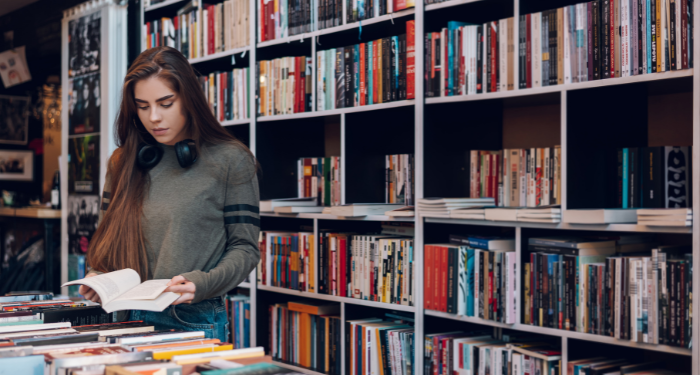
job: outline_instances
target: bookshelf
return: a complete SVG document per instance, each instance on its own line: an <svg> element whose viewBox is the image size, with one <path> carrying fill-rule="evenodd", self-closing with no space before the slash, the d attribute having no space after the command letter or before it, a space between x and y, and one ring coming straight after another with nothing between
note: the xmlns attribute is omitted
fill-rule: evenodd
<svg viewBox="0 0 700 375"><path fill-rule="evenodd" d="M415 198L467 196L468 190L449 187L460 174L460 152L471 149L494 149L562 146L562 211L572 208L606 208L605 202L586 202L585 191L577 186L582 178L575 167L586 151L584 142L599 138L606 147L626 147L626 139L644 146L671 145L674 141L690 145L700 145L700 63L690 69L551 86L469 95L426 98L424 92L424 34L444 26L448 20L483 22L514 16L516 35L519 21L517 16L578 3L566 0L453 0L427 5L417 1L414 8L360 22L346 23L346 1L340 26L263 42L257 42L257 1L251 0L251 39L248 47L191 60L199 70L200 63L222 63L233 55L243 55L248 66L254 67L256 61L288 56L316 56L316 51L355 43L396 34L396 25L411 19L415 20L415 99L333 110L316 110L316 62L313 58L312 112L259 117L222 123L235 133L246 127L244 140L258 157L265 172L261 187L261 199L287 198L296 188L287 168L299 156L317 154L341 156L341 203L377 202L384 183L363 178L363 155L377 149L379 154L411 153L415 155ZM341 322L361 308L380 316L380 310L412 313L415 320L415 374L423 375L423 337L429 325L493 328L495 332L526 332L561 339L563 369L569 359L581 358L585 350L632 350L635 354L656 358L660 355L689 362L688 371L700 373L700 350L696 344L692 349L633 342L610 337L522 324L521 298L515 325L424 309L423 293L415 293L412 307L287 289L254 283L241 283L251 294L251 346L267 342L268 307L271 303L306 298L340 303ZM532 234L563 235L570 233L652 233L679 238L692 237L694 254L700 252L700 223L695 219L692 227L652 227L634 224L588 225L482 221L426 217L418 210L415 218L396 219L415 223L414 252L415 290L423 291L423 244L447 240L440 235L450 231L468 231L511 230L516 238L517 282L521 284L522 244ZM343 230L390 220L382 215L352 218L321 214L288 215L261 213L261 230L298 230L300 226L317 235L323 228ZM632 102L614 102L618 96L638 99L633 107L641 110L630 118L639 121L637 125L616 123L605 117ZM145 9L145 21L159 9L176 9L185 2L181 0L163 3ZM700 182L700 154L695 149L692 155L692 184L697 187ZM700 195L697 188L693 189L694 217L698 218ZM318 375L316 371L284 363L278 364L304 373ZM345 342L341 341L341 375L345 375ZM697 298L692 302L693 320L698 321L700 308ZM700 51L700 35L694 30L693 51ZM700 290L700 277L695 275L692 281L694 290ZM699 324L693 324L692 335L700 338ZM660 103L675 102L674 109L660 108ZM693 2L693 14L700 14L700 4ZM700 270L700 261L695 255L692 266ZM514 71L517 83L518 65L517 52ZM661 133L664 128L671 129L667 136ZM589 127L587 121L601 123ZM663 115L673 120L664 123Z"/></svg>

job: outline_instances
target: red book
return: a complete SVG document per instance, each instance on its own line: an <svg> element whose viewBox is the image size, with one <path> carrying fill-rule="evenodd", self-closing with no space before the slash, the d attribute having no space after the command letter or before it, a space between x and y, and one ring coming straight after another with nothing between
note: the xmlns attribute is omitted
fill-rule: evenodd
<svg viewBox="0 0 700 375"><path fill-rule="evenodd" d="M498 81L497 77L498 61L498 48L497 43L498 33L496 29L497 22L489 22L491 57L490 61L491 67L491 92L498 92Z"/></svg>
<svg viewBox="0 0 700 375"><path fill-rule="evenodd" d="M406 23L407 30L406 35L406 75L407 99L415 99L415 20L411 20Z"/></svg>
<svg viewBox="0 0 700 375"><path fill-rule="evenodd" d="M615 77L615 54L616 50L615 41L616 29L614 28L618 25L615 25L615 11L616 7L615 0L610 0L609 20L610 28L610 40L609 44L610 54L610 77ZM654 20L656 15L651 15L651 19ZM652 41L652 43L656 43L656 41ZM651 30L647 31L651 33ZM654 21L651 22L654 23Z"/></svg>
<svg viewBox="0 0 700 375"><path fill-rule="evenodd" d="M407 8L407 1L405 0L392 0L393 2L393 11L396 12Z"/></svg>
<svg viewBox="0 0 700 375"><path fill-rule="evenodd" d="M527 14L526 17L526 85L527 89L532 87L532 62L531 39L531 14Z"/></svg>
<svg viewBox="0 0 700 375"><path fill-rule="evenodd" d="M433 310L433 278L432 276L433 272L433 255L434 249L433 245L424 245L424 263L425 261L424 270L424 297L425 299L423 308Z"/></svg>
<svg viewBox="0 0 700 375"><path fill-rule="evenodd" d="M493 167L493 172L492 176L493 180L492 185L493 190L493 194L496 207L499 203L499 177L502 172L501 166L502 162L502 158L500 152L493 155L493 161L492 159Z"/></svg>
<svg viewBox="0 0 700 375"><path fill-rule="evenodd" d="M301 78L301 57L294 57L294 77L295 83L294 92L294 96L293 113L299 113L299 99L302 93L300 88Z"/></svg>
<svg viewBox="0 0 700 375"><path fill-rule="evenodd" d="M260 41L263 42L267 40L266 35L266 22L264 0L260 0L260 5L259 9L262 10L259 12L260 18L260 31L259 29L260 35Z"/></svg>
<svg viewBox="0 0 700 375"><path fill-rule="evenodd" d="M680 41L676 41L679 43L681 48L677 49L677 53L681 53L681 59L682 69L688 69L688 29L687 5L688 1L686 0L675 0L677 1L681 1L681 13L680 18L681 36ZM657 30L657 36L659 33Z"/></svg>
<svg viewBox="0 0 700 375"><path fill-rule="evenodd" d="M339 295L344 297L347 296L347 273L343 271L345 271L346 267L347 249L346 250L347 242L347 237L339 237L339 266L340 270L339 275Z"/></svg>
<svg viewBox="0 0 700 375"><path fill-rule="evenodd" d="M459 72L459 86L457 89L457 94L461 95L466 93L462 90L466 82L465 79L465 74L466 70L465 59L463 48L463 28L461 27L457 30L458 44Z"/></svg>
<svg viewBox="0 0 700 375"><path fill-rule="evenodd" d="M444 246L440 246L440 284L439 288L440 292L440 302L439 311L447 312L447 281L448 277L447 273L448 267L448 247Z"/></svg>
<svg viewBox="0 0 700 375"><path fill-rule="evenodd" d="M215 31L215 4L206 6L208 13L208 28L206 37L208 49L208 54L212 54L215 53L215 43L214 39Z"/></svg>
<svg viewBox="0 0 700 375"><path fill-rule="evenodd" d="M372 87L370 88L372 91L372 97L373 99L371 104L375 104L380 103L378 95L378 58L379 44L381 40L375 40L372 44L373 51L372 52Z"/></svg>
<svg viewBox="0 0 700 375"><path fill-rule="evenodd" d="M444 84L444 96L449 96L449 89L450 91L449 82L449 69L450 65L448 61L450 57L449 51L449 47L450 43L453 43L453 36L449 30L445 28L441 31L442 39L441 48L444 48L444 61L441 60Z"/></svg>
<svg viewBox="0 0 700 375"><path fill-rule="evenodd" d="M267 9L268 17L267 19L269 23L268 32L268 40L272 40L276 38L274 16L275 16L274 3L276 2L272 1L268 1L267 5Z"/></svg>
<svg viewBox="0 0 700 375"><path fill-rule="evenodd" d="M366 47L366 43L360 43L359 47L360 53L359 61L360 67L359 69L360 73L360 86L359 105L363 107L366 103L365 102L366 86L365 88L366 76L366 66L365 61Z"/></svg>

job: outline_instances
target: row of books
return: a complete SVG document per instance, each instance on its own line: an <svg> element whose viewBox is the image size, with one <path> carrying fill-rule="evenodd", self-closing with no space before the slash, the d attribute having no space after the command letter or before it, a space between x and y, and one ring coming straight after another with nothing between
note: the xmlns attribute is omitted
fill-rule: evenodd
<svg viewBox="0 0 700 375"><path fill-rule="evenodd" d="M346 0L346 7L347 11L346 16L346 23L350 23L373 18L411 8L415 6L415 0Z"/></svg>
<svg viewBox="0 0 700 375"><path fill-rule="evenodd" d="M280 39L343 25L343 0L260 0L258 11L260 22L258 29L258 42ZM402 10L414 6L413 0L346 0L346 23L350 23L373 18Z"/></svg>
<svg viewBox="0 0 700 375"><path fill-rule="evenodd" d="M341 367L340 346L343 339L341 335L341 319L339 315L339 304L323 304L316 301L303 302L292 301L269 306L270 325L269 330L270 355L275 360L311 369L326 374L341 374Z"/></svg>
<svg viewBox="0 0 700 375"><path fill-rule="evenodd" d="M304 56L295 56L293 57L284 57L272 60L265 60L256 62L257 75L259 78L256 82L257 112L258 116L267 116L305 112L311 111L312 78L312 59Z"/></svg>
<svg viewBox="0 0 700 375"><path fill-rule="evenodd" d="M231 120L249 119L250 98L249 89L249 81L250 69L246 67L224 72L213 72L208 75L200 76L199 80L211 110L215 117L221 122Z"/></svg>
<svg viewBox="0 0 700 375"><path fill-rule="evenodd" d="M231 338L230 340L234 349L246 348L250 348L250 297L245 295L229 295L227 298L227 307L229 311L229 317L231 332Z"/></svg>
<svg viewBox="0 0 700 375"><path fill-rule="evenodd" d="M144 49L162 46L168 46L178 49L189 59L204 57L217 53L248 46L250 42L250 26L249 22L250 4L249 0L228 0L217 4L203 4L200 8L196 2L188 2L186 6L178 10L177 15L171 18L164 17L148 22L142 26L142 45Z"/></svg>
<svg viewBox="0 0 700 375"><path fill-rule="evenodd" d="M517 263L514 240L510 238L450 235L450 244L426 244L424 248L425 252L424 287L425 308L455 314L482 318L510 324L515 323L518 297L519 292L516 273Z"/></svg>
<svg viewBox="0 0 700 375"><path fill-rule="evenodd" d="M408 318L394 313L386 313L384 318L369 318L346 321L346 374L351 375L376 374L395 375L409 375L415 373L415 361L414 350L415 335L412 318Z"/></svg>
<svg viewBox="0 0 700 375"><path fill-rule="evenodd" d="M355 235L351 233L338 233L322 230L318 237L318 249L314 252L314 234L307 232L276 232L268 231L262 233L260 239L261 260L258 275L261 284L303 291L411 306L413 305L414 286L413 243L412 238L386 234L380 235Z"/></svg>
<svg viewBox="0 0 700 375"><path fill-rule="evenodd" d="M561 366L561 351L559 347L531 336L519 335L504 335L500 338L492 337L492 332L482 331L465 332L460 330L450 332L426 334L424 340L424 373L429 375L452 374L468 375L473 374L512 375L544 374L551 375L564 375L575 373L562 371Z"/></svg>
<svg viewBox="0 0 700 375"><path fill-rule="evenodd" d="M692 339L690 305L692 290L692 255L690 246L659 246L654 242L637 239L628 240L624 245L619 245L619 241L604 239L530 238L528 243L529 261L524 264L524 323L534 325L608 336L630 341L688 347Z"/></svg>
<svg viewBox="0 0 700 375"><path fill-rule="evenodd" d="M332 156L330 157L308 158L301 158L297 160L298 194L298 198L309 197L316 197L316 206L338 206L341 202L341 161L339 156Z"/></svg>
<svg viewBox="0 0 700 375"><path fill-rule="evenodd" d="M385 188L386 194L385 198L386 203L393 204L402 204L407 206L411 206L415 204L415 160L413 154L401 154L397 155L386 155L385 163L386 169L386 180Z"/></svg>
<svg viewBox="0 0 700 375"><path fill-rule="evenodd" d="M692 147L666 146L659 147L622 148L617 150L617 207L626 208L686 208L691 207L691 157Z"/></svg>
<svg viewBox="0 0 700 375"><path fill-rule="evenodd" d="M470 194L471 198L486 197L493 197L495 206L526 207L532 207L556 205L561 205L561 150L560 146L543 148L519 149L509 149L493 151L470 150Z"/></svg>
<svg viewBox="0 0 700 375"><path fill-rule="evenodd" d="M425 90L428 97L449 96L503 91L564 84L692 68L693 62L692 35L693 19L692 8L687 1L664 0L641 1L637 0L595 1L519 16L517 32L513 17L476 25L452 21L439 32L425 34Z"/></svg>
<svg viewBox="0 0 700 375"><path fill-rule="evenodd" d="M389 37L354 45L317 52L317 111L353 107L390 102L400 100L413 99L415 95L414 88L414 48L415 25L413 20L406 23L407 32L398 36Z"/></svg>

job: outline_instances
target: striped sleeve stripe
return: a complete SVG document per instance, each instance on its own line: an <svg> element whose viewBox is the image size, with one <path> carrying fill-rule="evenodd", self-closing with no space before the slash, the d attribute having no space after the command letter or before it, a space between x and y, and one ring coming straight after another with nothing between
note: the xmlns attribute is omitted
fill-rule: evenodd
<svg viewBox="0 0 700 375"><path fill-rule="evenodd" d="M225 216L224 219L226 225L233 224L251 224L260 227L260 220L261 219L250 216Z"/></svg>
<svg viewBox="0 0 700 375"><path fill-rule="evenodd" d="M108 202L103 202L102 205L101 209L104 211L107 211L109 204Z"/></svg>
<svg viewBox="0 0 700 375"><path fill-rule="evenodd" d="M103 198L106 199L110 199L111 197L111 193L108 191L103 191Z"/></svg>
<svg viewBox="0 0 700 375"><path fill-rule="evenodd" d="M224 207L224 213L242 211L248 211L252 213L259 214L259 207L257 206L246 204L236 204L234 205L229 205Z"/></svg>

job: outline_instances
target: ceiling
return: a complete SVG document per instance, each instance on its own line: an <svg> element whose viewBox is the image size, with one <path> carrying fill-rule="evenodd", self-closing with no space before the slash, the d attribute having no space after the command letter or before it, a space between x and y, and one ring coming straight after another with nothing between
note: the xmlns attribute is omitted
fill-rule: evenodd
<svg viewBox="0 0 700 375"><path fill-rule="evenodd" d="M0 16L10 13L16 10L38 1L39 0L0 0Z"/></svg>

